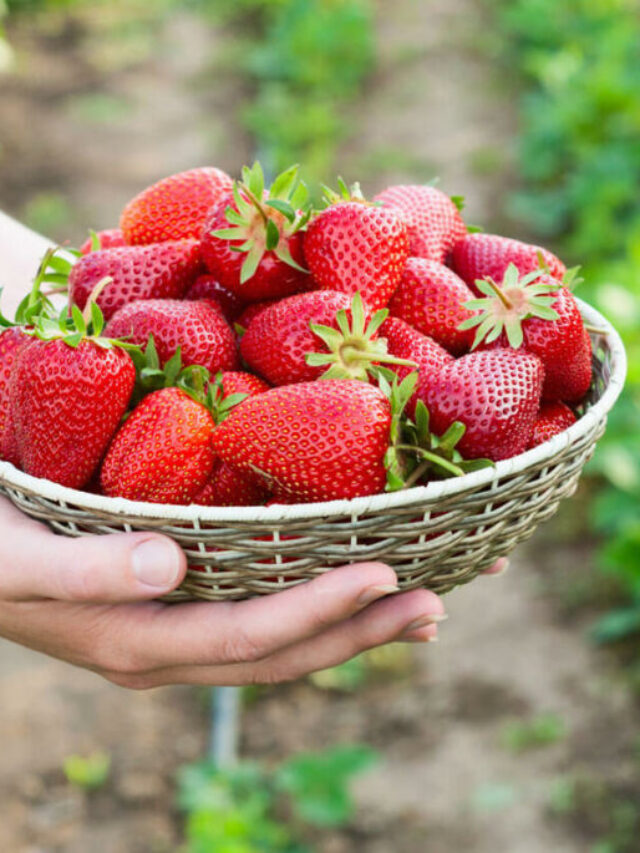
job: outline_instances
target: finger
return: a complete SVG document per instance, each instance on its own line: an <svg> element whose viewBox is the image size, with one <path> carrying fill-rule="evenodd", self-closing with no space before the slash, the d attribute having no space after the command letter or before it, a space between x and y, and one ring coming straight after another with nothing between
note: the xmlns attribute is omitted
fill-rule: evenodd
<svg viewBox="0 0 640 853"><path fill-rule="evenodd" d="M73 538L54 534L46 526L27 517L6 500L0 498L0 598L11 600L27 600L47 598L65 601L98 602L127 602L157 597L168 592L180 583L186 572L186 560L180 548L170 538L147 532Z"/></svg>
<svg viewBox="0 0 640 853"><path fill-rule="evenodd" d="M168 684L233 685L282 682L299 678L311 672L335 666L371 648L399 640L418 638L424 641L437 635L437 623L444 615L443 603L435 594L425 590L415 590L378 601L348 620L330 628L315 637L293 645L260 662L222 666L186 666L161 669L119 682L132 687L153 687Z"/></svg>
<svg viewBox="0 0 640 853"><path fill-rule="evenodd" d="M508 570L509 566L509 562L508 558L504 557L498 560L493 566L483 572L484 576L485 575L496 577L502 575Z"/></svg>
<svg viewBox="0 0 640 853"><path fill-rule="evenodd" d="M186 665L233 664L259 661L281 649L324 631L329 627L350 617L376 600L397 590L395 572L382 563L363 563L334 569L311 581L276 594L239 602L189 603L148 612L147 617L134 625L122 635L144 669Z"/></svg>

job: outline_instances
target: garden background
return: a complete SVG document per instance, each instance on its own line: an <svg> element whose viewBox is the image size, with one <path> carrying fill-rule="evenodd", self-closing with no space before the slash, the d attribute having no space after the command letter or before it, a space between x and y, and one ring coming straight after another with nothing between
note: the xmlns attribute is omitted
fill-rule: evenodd
<svg viewBox="0 0 640 853"><path fill-rule="evenodd" d="M640 850L640 91L640 3L636 0L323 0L5 0L0 4L0 207L51 238L78 244L91 228L113 227L126 200L156 178L196 165L215 164L234 174L257 154L270 170L297 160L313 186L342 174L372 193L393 182L439 181L446 192L466 195L468 222L548 246L570 264L584 265L579 295L595 303L620 329L630 352L629 384L578 495L519 552L505 578L479 580L446 599L451 618L437 648L381 650L344 667L289 686L246 690L241 743L243 763L229 775L196 764L206 753L209 691L183 688L128 694L89 675L2 642L0 646L0 849L20 853L188 851L192 853L349 853L431 853L507 851L511 853L630 853Z"/></svg>

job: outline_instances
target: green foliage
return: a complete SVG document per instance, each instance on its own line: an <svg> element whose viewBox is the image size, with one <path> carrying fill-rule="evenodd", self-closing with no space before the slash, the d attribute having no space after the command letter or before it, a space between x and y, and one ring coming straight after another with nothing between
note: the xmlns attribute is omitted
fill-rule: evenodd
<svg viewBox="0 0 640 853"><path fill-rule="evenodd" d="M71 755L64 760L63 769L68 782L77 787L87 790L94 790L104 785L108 778L112 761L108 754L98 751L87 756Z"/></svg>
<svg viewBox="0 0 640 853"><path fill-rule="evenodd" d="M332 168L337 145L351 130L345 118L346 105L358 94L365 76L373 69L374 55L372 8L367 0L244 0L234 4L233 19L246 36L246 22L251 18L255 23L255 11L261 11L255 40L246 52L245 70L255 83L255 97L242 114L247 126L256 138L261 156L275 173L295 161L304 162L306 175L314 182L325 181ZM226 0L216 4L230 14Z"/></svg>
<svg viewBox="0 0 640 853"><path fill-rule="evenodd" d="M186 766L179 773L178 806L186 815L186 842L182 853L312 853L299 838L305 826L338 826L350 819L353 810L348 788L352 777L374 762L375 753L362 746L342 746L320 753L294 756L272 771L256 763L244 762L232 768L220 770L208 762ZM283 793L287 797L289 808L296 818L294 831L278 817L280 802Z"/></svg>
<svg viewBox="0 0 640 853"><path fill-rule="evenodd" d="M521 185L509 198L510 213L543 241L552 237L560 254L572 263L585 263L585 284L579 294L600 308L621 331L629 357L629 373L626 391L609 419L609 426L589 471L603 478L606 488L593 505L593 522L607 541L598 558L604 570L617 575L636 615L627 608L595 628L599 640L616 639L640 629L640 552L637 527L640 502L640 193L640 3L636 0L501 0L495 13L499 31L499 49L509 70L518 72L521 88L518 150Z"/></svg>
<svg viewBox="0 0 640 853"><path fill-rule="evenodd" d="M563 719L554 713L545 713L537 716L527 721L511 721L504 726L501 735L501 741L503 746L513 752L520 752L553 744L565 736L566 728Z"/></svg>

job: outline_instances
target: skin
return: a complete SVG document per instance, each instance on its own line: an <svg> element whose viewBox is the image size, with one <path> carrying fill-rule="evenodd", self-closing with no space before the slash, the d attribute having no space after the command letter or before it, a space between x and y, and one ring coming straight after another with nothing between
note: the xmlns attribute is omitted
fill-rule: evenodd
<svg viewBox="0 0 640 853"><path fill-rule="evenodd" d="M394 641L427 642L437 639L437 623L444 618L443 604L436 595L423 589L392 595L397 579L391 568L379 562L341 567L306 584L267 597L239 602L194 602L170 605L151 600L180 584L186 570L185 556L176 544L163 536L145 533L118 534L72 538L56 535L43 525L23 515L6 500L0 501L0 636L94 672L125 688L142 689L172 684L229 685L283 682L341 663L367 649ZM141 546L154 561L146 576L154 585L139 580ZM502 560L490 571L500 571Z"/></svg>

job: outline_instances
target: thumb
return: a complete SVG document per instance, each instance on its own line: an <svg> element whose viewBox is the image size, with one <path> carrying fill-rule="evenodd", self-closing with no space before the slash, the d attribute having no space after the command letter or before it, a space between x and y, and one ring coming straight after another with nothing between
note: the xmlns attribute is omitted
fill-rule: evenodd
<svg viewBox="0 0 640 853"><path fill-rule="evenodd" d="M167 537L150 532L122 533L74 538L54 534L45 526L28 518L7 501L0 499L0 599L23 600L47 598L66 601L112 603L151 599L167 593L180 583L186 573L186 558L177 544Z"/></svg>

